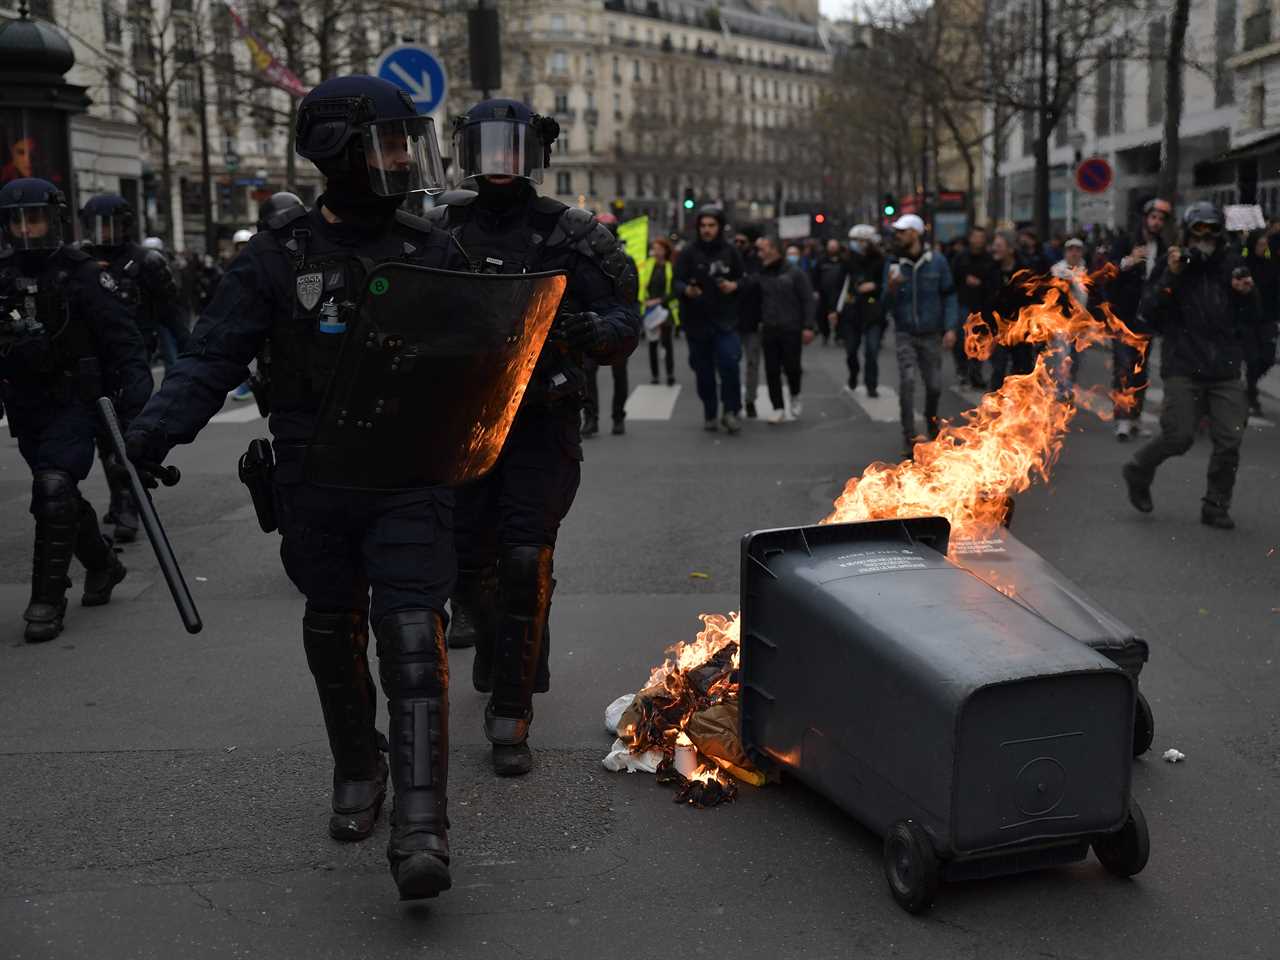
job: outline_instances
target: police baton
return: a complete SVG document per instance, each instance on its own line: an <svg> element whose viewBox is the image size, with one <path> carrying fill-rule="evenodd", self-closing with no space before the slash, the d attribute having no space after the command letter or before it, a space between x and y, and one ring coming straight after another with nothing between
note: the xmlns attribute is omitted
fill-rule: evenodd
<svg viewBox="0 0 1280 960"><path fill-rule="evenodd" d="M192 635L202 630L202 622L163 527L147 490L144 486L135 467L126 454L125 443L112 401L106 397L99 397L97 401L98 409L106 428L111 447L127 475L131 491L147 536L150 541L185 628ZM159 477L167 487L176 484L180 476L176 468L169 467Z"/></svg>

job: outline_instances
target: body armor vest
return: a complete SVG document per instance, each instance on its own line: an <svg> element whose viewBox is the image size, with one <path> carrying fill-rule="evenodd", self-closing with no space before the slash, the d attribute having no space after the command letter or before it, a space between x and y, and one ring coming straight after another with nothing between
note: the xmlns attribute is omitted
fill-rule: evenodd
<svg viewBox="0 0 1280 960"><path fill-rule="evenodd" d="M37 277L28 276L13 263L0 266L0 379L23 396L17 401L22 405L34 405L46 398L65 404L78 391L90 399L101 388L98 363L91 336L83 318L72 315L69 286L72 282L70 266L59 252Z"/></svg>

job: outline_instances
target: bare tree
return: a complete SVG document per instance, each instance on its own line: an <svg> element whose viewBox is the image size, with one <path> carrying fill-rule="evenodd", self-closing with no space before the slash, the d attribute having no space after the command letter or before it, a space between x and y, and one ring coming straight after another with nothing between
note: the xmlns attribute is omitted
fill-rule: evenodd
<svg viewBox="0 0 1280 960"><path fill-rule="evenodd" d="M1183 79L1183 67L1185 59L1185 44L1190 12L1190 0L1174 0L1166 65L1165 93L1166 97L1162 145L1162 160L1158 188L1158 195L1176 203L1180 161L1179 132L1184 102Z"/></svg>

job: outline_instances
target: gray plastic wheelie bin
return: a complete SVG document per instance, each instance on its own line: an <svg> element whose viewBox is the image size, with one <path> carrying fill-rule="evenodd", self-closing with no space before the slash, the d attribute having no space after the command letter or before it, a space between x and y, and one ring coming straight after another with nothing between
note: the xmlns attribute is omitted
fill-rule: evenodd
<svg viewBox="0 0 1280 960"><path fill-rule="evenodd" d="M1092 849L1108 871L1128 877L1144 868L1150 848L1145 819L1129 793L1135 688L1132 677L1103 656L945 558L949 525L939 518L765 530L743 538L740 678L742 743L756 764L783 768L826 796L884 838L884 869L892 895L907 911L918 912L932 903L939 881L991 876L1078 861Z"/></svg>

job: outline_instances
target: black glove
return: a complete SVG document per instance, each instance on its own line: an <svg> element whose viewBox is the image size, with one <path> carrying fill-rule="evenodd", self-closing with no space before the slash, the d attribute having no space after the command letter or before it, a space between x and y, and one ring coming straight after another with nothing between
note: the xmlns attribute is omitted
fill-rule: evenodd
<svg viewBox="0 0 1280 960"><path fill-rule="evenodd" d="M180 478L180 472L174 467L165 468L162 463L167 452L164 448L164 441L158 434L148 431L131 431L125 435L125 450L129 460L134 466L143 485L148 489L155 489L160 482L168 486L174 486Z"/></svg>
<svg viewBox="0 0 1280 960"><path fill-rule="evenodd" d="M580 313L566 314L563 319L562 329L565 340L572 349L594 356L608 351L613 345L613 332L611 326L599 315L593 312L586 311Z"/></svg>

